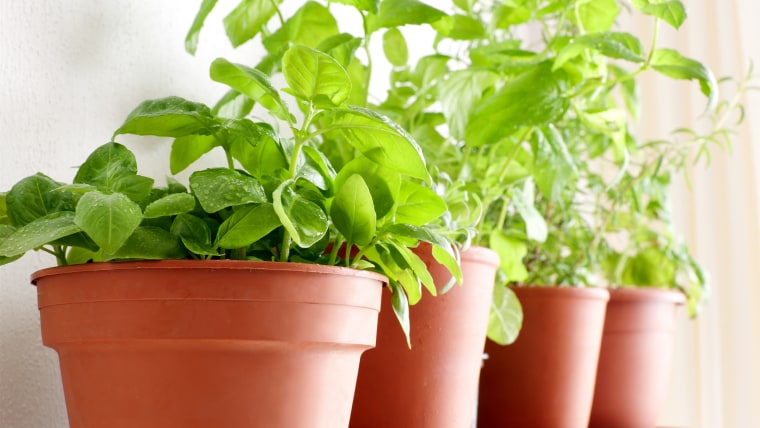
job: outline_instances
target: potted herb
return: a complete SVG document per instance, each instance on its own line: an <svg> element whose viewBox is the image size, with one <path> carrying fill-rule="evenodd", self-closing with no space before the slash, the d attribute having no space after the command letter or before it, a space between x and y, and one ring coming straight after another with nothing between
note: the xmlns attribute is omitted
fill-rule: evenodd
<svg viewBox="0 0 760 428"><path fill-rule="evenodd" d="M450 242L426 225L396 221L404 209L398 183L425 188L431 180L415 142L393 122L367 109L348 106L352 80L340 61L327 53L297 44L283 51L281 65L288 93L304 113L299 120L263 72L219 58L209 68L212 79L228 86L229 91L213 108L177 97L145 101L132 111L114 134L113 141L96 149L78 170L70 185L39 174L23 179L1 197L8 222L0 227L0 262L9 263L31 249L52 253L61 267L42 270L32 276L38 292L44 343L59 352L70 426L159 426L218 425L228 427L251 427L265 421L267 427L347 427L360 353L374 345L382 283L389 283L395 310L408 332L405 287L429 282L428 270L411 249L423 240L436 248L434 255L453 272L459 271ZM155 187L152 179L138 175L134 154L114 140L123 133L173 138L170 162L172 174L180 171L217 146L225 152L228 165L192 172L188 188L170 178L166 187ZM353 148L345 165L334 166L324 151L328 144ZM248 118L254 103L272 117L267 123ZM375 197L369 187L385 186L384 198ZM440 204L435 193L426 193L433 205Z"/></svg>

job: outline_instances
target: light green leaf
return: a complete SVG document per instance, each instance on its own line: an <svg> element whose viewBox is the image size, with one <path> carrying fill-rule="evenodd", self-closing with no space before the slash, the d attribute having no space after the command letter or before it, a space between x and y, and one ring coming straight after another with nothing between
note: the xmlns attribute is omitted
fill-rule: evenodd
<svg viewBox="0 0 760 428"><path fill-rule="evenodd" d="M210 70L210 75L213 80L224 84L244 94L253 100L259 103L277 117L283 120L292 121L292 117L277 91L271 83L267 75L256 69L238 64L234 64L222 58L217 58L212 64Z"/></svg>
<svg viewBox="0 0 760 428"><path fill-rule="evenodd" d="M456 40L481 40L485 38L486 32L482 22L478 19L464 15L454 15L441 18L432 24L439 34L445 37Z"/></svg>
<svg viewBox="0 0 760 428"><path fill-rule="evenodd" d="M496 283L494 288L493 297L489 314L488 331L488 338L498 344L503 345L507 345L513 343L517 338L521 329L523 320L523 314L521 305L517 297L511 289Z"/></svg>
<svg viewBox="0 0 760 428"><path fill-rule="evenodd" d="M618 6L616 0L587 0L576 3L577 15L580 19L581 24L584 30L590 33L604 31L609 31L612 26L615 22L620 11Z"/></svg>
<svg viewBox="0 0 760 428"><path fill-rule="evenodd" d="M463 284L463 275L461 268L458 251L450 244L443 245L439 242L437 243L433 243L432 253L435 260L442 265L445 266L452 275L456 283ZM444 293L447 291L449 287L445 285L440 292Z"/></svg>
<svg viewBox="0 0 760 428"><path fill-rule="evenodd" d="M328 223L327 215L320 206L298 194L293 188L294 180L286 180L273 192L273 204L280 221L290 234L296 244L303 248L310 247L320 240L327 233Z"/></svg>
<svg viewBox="0 0 760 428"><path fill-rule="evenodd" d="M348 73L336 60L325 53L302 45L295 45L286 52L283 58L283 74L292 94L304 100L309 101L320 107L331 107L340 105L347 99L351 92L351 82Z"/></svg>
<svg viewBox="0 0 760 428"><path fill-rule="evenodd" d="M89 192L82 196L77 206L74 220L77 225L92 238L95 243L107 253L115 253L124 243L143 220L142 212L139 206L124 195L118 193L109 195L98 192Z"/></svg>
<svg viewBox="0 0 760 428"><path fill-rule="evenodd" d="M3 225L0 229L0 264L7 263L29 251L51 243L57 240L81 232L81 228L74 223L74 212L56 212L36 219L15 230L9 226Z"/></svg>
<svg viewBox="0 0 760 428"><path fill-rule="evenodd" d="M597 51L603 55L611 58L622 59L633 62L641 63L645 61L642 57L643 49L640 40L636 37L628 33L616 32L600 32L575 37L566 46L561 49L557 55L553 68L555 70L562 67L566 62L582 54L585 49L591 49Z"/></svg>
<svg viewBox="0 0 760 428"><path fill-rule="evenodd" d="M434 221L446 213L446 204L441 197L429 188L413 182L404 180L401 184L396 211L395 219L397 223L401 223L421 226Z"/></svg>
<svg viewBox="0 0 760 428"><path fill-rule="evenodd" d="M223 21L228 38L234 47L237 47L256 36L273 16L282 0L243 0L236 8L225 17Z"/></svg>
<svg viewBox="0 0 760 428"><path fill-rule="evenodd" d="M178 238L162 228L147 226L143 226L137 228L128 238L124 244L114 253L106 256L105 259L128 259L153 260L182 259L186 257L186 253Z"/></svg>
<svg viewBox="0 0 760 428"><path fill-rule="evenodd" d="M144 101L131 112L119 129L115 131L114 136L124 134L149 135L175 138L190 135L210 135L217 124L217 120L206 105L189 101L179 97L169 97Z"/></svg>
<svg viewBox="0 0 760 428"><path fill-rule="evenodd" d="M473 106L481 100L485 91L493 86L500 76L490 70L470 68L465 70L458 70L451 73L438 86L438 98L442 106L443 113L446 118L451 136L459 140L464 139L466 128Z"/></svg>
<svg viewBox="0 0 760 428"><path fill-rule="evenodd" d="M360 175L353 173L338 189L330 209L331 217L335 226L343 235L348 243L363 246L368 245L375 235L376 225L376 215L372 198L369 188Z"/></svg>
<svg viewBox="0 0 760 428"><path fill-rule="evenodd" d="M643 13L657 17L667 22L668 24L677 29L683 24L687 17L687 12L683 3L679 0L669 0L671 1L656 2L634 2L634 6L643 12Z"/></svg>
<svg viewBox="0 0 760 428"><path fill-rule="evenodd" d="M215 137L206 135L190 135L181 137L175 139L172 145L170 156L170 169L172 174L177 174L183 171L189 166L196 161L203 155L219 145Z"/></svg>
<svg viewBox="0 0 760 428"><path fill-rule="evenodd" d="M628 259L623 270L622 279L624 285L646 286L657 287L669 287L675 284L676 276L676 264L666 253L655 247L649 247L641 251L632 257Z"/></svg>
<svg viewBox="0 0 760 428"><path fill-rule="evenodd" d="M245 248L259 240L281 225L280 219L271 203L265 203L254 206L246 206L238 208L229 218L222 223L219 229L216 244L216 246L227 249Z"/></svg>
<svg viewBox="0 0 760 428"><path fill-rule="evenodd" d="M383 50L386 57L393 66L400 67L406 65L408 61L408 49L406 41L401 31L397 28L391 28L384 33L383 38Z"/></svg>
<svg viewBox="0 0 760 428"><path fill-rule="evenodd" d="M361 45L362 39L347 33L342 33L330 37L322 41L316 48L318 50L326 53L337 60L350 74L349 66L355 58L354 54ZM355 90L355 85L353 85Z"/></svg>
<svg viewBox="0 0 760 428"><path fill-rule="evenodd" d="M255 178L235 170L224 168L213 168L193 173L190 177L190 188L206 212L211 213L216 212L226 207L242 205L250 203L260 203L267 202L266 195L262 186Z"/></svg>
<svg viewBox="0 0 760 428"><path fill-rule="evenodd" d="M7 224L0 224L0 249L4 245L3 243L8 236L12 235L16 231L13 227ZM2 256L0 252L0 266L10 263L16 260L22 256L20 255L10 257Z"/></svg>
<svg viewBox="0 0 760 428"><path fill-rule="evenodd" d="M527 179L522 189L517 187L513 191L514 196L513 200L516 209L525 222L527 238L540 243L545 241L547 236L547 225L545 219L538 211L535 206L535 187L532 179Z"/></svg>
<svg viewBox="0 0 760 428"><path fill-rule="evenodd" d="M359 10L370 12L377 14L381 0L332 0L335 2L353 6Z"/></svg>
<svg viewBox="0 0 760 428"><path fill-rule="evenodd" d="M359 156L354 159L344 166L335 179L334 183L336 188L340 188L347 178L355 174L360 175L368 187L371 194L375 212L379 220L391 211L397 201L401 182L401 176L397 172L376 163L363 156Z"/></svg>
<svg viewBox="0 0 760 428"><path fill-rule="evenodd" d="M268 52L273 55L281 54L289 45L304 45L315 49L321 42L339 33L337 22L328 8L313 1L308 1L299 9L279 28L272 34L263 39L263 43Z"/></svg>
<svg viewBox="0 0 760 428"><path fill-rule="evenodd" d="M406 266L411 269L414 274L429 292L432 296L436 296L438 292L436 285L431 274L430 273L426 264L416 253L405 246L393 241L389 241L388 246L395 258L396 254L404 259Z"/></svg>
<svg viewBox="0 0 760 428"><path fill-rule="evenodd" d="M367 27L369 33L373 32L381 28L389 28L398 27L406 25L416 25L433 23L447 15L442 11L417 0L383 0L380 4L378 15L369 15Z"/></svg>
<svg viewBox="0 0 760 428"><path fill-rule="evenodd" d="M506 282L521 281L525 280L529 276L522 260L527 253L527 247L525 241L506 235L500 231L493 231L489 238L489 247L499 255L500 261L500 269L505 275Z"/></svg>
<svg viewBox="0 0 760 428"><path fill-rule="evenodd" d="M652 57L651 66L656 70L662 74L675 79L698 80L701 90L708 98L708 102L707 111L712 110L717 102L718 96L718 87L717 82L712 72L708 68L698 61L682 56L677 50L663 49L656 49Z"/></svg>
<svg viewBox="0 0 760 428"><path fill-rule="evenodd" d="M203 0L199 10L189 30L185 40L185 50L192 55L196 53L200 30L203 26L208 15L217 3L217 0Z"/></svg>
<svg viewBox="0 0 760 428"><path fill-rule="evenodd" d="M412 271L407 265L406 261L399 255L399 260L395 260L389 249L382 245L376 245L365 249L365 258L380 266L382 272L392 281L401 286L409 305L415 305L421 298L421 284Z"/></svg>
<svg viewBox="0 0 760 428"><path fill-rule="evenodd" d="M409 303L407 297L402 288L399 284L392 280L389 280L389 289L392 294L391 299L392 307L397 319L398 320L405 335L408 347L411 348L410 335L411 326L410 326Z"/></svg>
<svg viewBox="0 0 760 428"><path fill-rule="evenodd" d="M154 218L166 216L172 216L192 211L195 207L196 200L194 196L186 193L173 193L165 196L149 204L144 211L144 218Z"/></svg>
<svg viewBox="0 0 760 428"><path fill-rule="evenodd" d="M250 114L255 104L255 102L248 96L233 89L230 89L214 106L211 112L221 118L227 118L236 119L243 118Z"/></svg>
<svg viewBox="0 0 760 428"><path fill-rule="evenodd" d="M137 175L137 165L135 155L124 146L117 143L108 143L96 149L80 167L73 181L76 184L85 184L107 193L112 192L121 193L138 203L150 194L153 184L153 179Z"/></svg>

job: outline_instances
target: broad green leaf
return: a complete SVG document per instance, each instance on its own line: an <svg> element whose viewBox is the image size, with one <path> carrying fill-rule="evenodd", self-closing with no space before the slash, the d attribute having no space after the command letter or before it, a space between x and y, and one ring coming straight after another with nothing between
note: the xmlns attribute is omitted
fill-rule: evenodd
<svg viewBox="0 0 760 428"><path fill-rule="evenodd" d="M442 11L417 0L384 0L380 3L379 12L375 15L368 16L368 32L371 33L381 28L390 28L411 25L430 24L435 22L447 15Z"/></svg>
<svg viewBox="0 0 760 428"><path fill-rule="evenodd" d="M274 208L281 222L298 246L305 248L312 246L324 236L328 227L328 217L320 206L298 194L293 188L294 182L290 180L286 180L273 192L273 202Z"/></svg>
<svg viewBox="0 0 760 428"><path fill-rule="evenodd" d="M445 37L456 40L482 40L486 35L486 31L481 21L470 16L456 15L444 17L432 24L439 34Z"/></svg>
<svg viewBox="0 0 760 428"><path fill-rule="evenodd" d="M275 55L285 49L290 45L304 45L315 49L321 42L339 33L337 22L328 8L314 1L308 1L299 9L280 27L273 33L263 39L263 43L268 52Z"/></svg>
<svg viewBox="0 0 760 428"><path fill-rule="evenodd" d="M585 31L590 33L604 31L609 31L612 26L615 22L620 12L620 9L617 4L616 0L585 0L587 1L578 2L576 7L577 9L576 15L580 18L580 23Z"/></svg>
<svg viewBox="0 0 760 428"><path fill-rule="evenodd" d="M360 175L353 174L339 187L330 208L331 217L335 226L343 235L348 243L363 246L368 245L375 235L376 225L376 215L372 198L369 188Z"/></svg>
<svg viewBox="0 0 760 428"><path fill-rule="evenodd" d="M401 127L386 117L365 108L352 107L347 109L338 109L327 111L323 114L324 126L324 136L340 143L349 144L374 162L403 174L430 182L430 177L421 154L421 150L411 136L404 131Z"/></svg>
<svg viewBox="0 0 760 428"><path fill-rule="evenodd" d="M244 205L250 203L260 203L267 202L266 195L262 186L255 178L241 172L225 168L212 168L193 173L190 177L190 188L206 212L213 213L230 206Z"/></svg>
<svg viewBox="0 0 760 428"><path fill-rule="evenodd" d="M395 204L398 196L402 180L400 174L388 168L382 166L374 162L363 156L359 156L354 159L344 166L335 179L335 187L340 188L345 180L349 177L355 174L360 175L368 187L371 195L374 206L374 210L379 220L391 211Z"/></svg>
<svg viewBox="0 0 760 428"><path fill-rule="evenodd" d="M408 238L429 243L436 246L446 249L451 250L451 244L447 241L445 237L427 227L402 224L393 224L385 229L385 232L395 236Z"/></svg>
<svg viewBox="0 0 760 428"><path fill-rule="evenodd" d="M60 192L54 191L63 185L42 174L38 174L24 178L14 185L5 197L7 215L12 225L17 226L22 226L53 213L63 211L75 211L76 201L69 192Z"/></svg>
<svg viewBox="0 0 760 428"><path fill-rule="evenodd" d="M169 194L180 193L187 193L187 187L174 178L169 176L166 177L167 186L167 190Z"/></svg>
<svg viewBox="0 0 760 428"><path fill-rule="evenodd" d="M271 83L267 75L256 69L238 64L234 64L222 58L217 58L212 64L210 68L210 75L213 80L222 83L243 94L262 105L274 115L282 120L291 121L292 117L277 91Z"/></svg>
<svg viewBox="0 0 760 428"><path fill-rule="evenodd" d="M320 151L310 146L304 146L302 149L305 156L305 161L302 167L310 169L319 174L319 179L315 180L308 180L323 190L327 190L331 187L330 184L333 183L336 176L336 173L327 157Z"/></svg>
<svg viewBox="0 0 760 428"><path fill-rule="evenodd" d="M205 256L215 256L219 255L219 251L211 245L211 230L208 224L202 219L190 214L181 214L176 216L172 224L170 232L174 235L178 237L189 251L195 254Z"/></svg>
<svg viewBox="0 0 760 428"><path fill-rule="evenodd" d="M404 180L401 184L395 216L395 222L421 226L434 221L446 213L446 204L441 197L429 188L413 182Z"/></svg>
<svg viewBox="0 0 760 428"><path fill-rule="evenodd" d="M636 37L628 33L616 32L599 32L575 37L564 47L558 53L554 63L553 69L555 70L562 67L566 62L582 54L585 49L592 49L607 57L625 60L640 63L645 61L642 57L643 49L640 40Z"/></svg>
<svg viewBox="0 0 760 428"><path fill-rule="evenodd" d="M397 319L398 320L405 335L408 347L411 348L411 344L410 337L411 331L409 311L409 303L406 295L400 285L391 280L390 279L388 288L392 294L391 299L392 307Z"/></svg>
<svg viewBox="0 0 760 428"><path fill-rule="evenodd" d="M7 224L0 224L0 248L2 248L4 240L15 232L15 229L11 226ZM16 260L22 256L20 255L9 257L4 256L0 252L0 266L10 263Z"/></svg>
<svg viewBox="0 0 760 428"><path fill-rule="evenodd" d="M593 130L605 134L612 139L615 159L619 161L625 157L626 145L627 118L625 114L622 110L612 108L598 111L586 112L580 112L579 116L584 125Z"/></svg>
<svg viewBox="0 0 760 428"><path fill-rule="evenodd" d="M569 107L569 101L562 96L559 77L551 71L551 62L545 62L540 65L512 80L494 94L484 99L474 108L467 126L465 134L467 145L475 147L495 143L510 135L522 127L545 125L561 119Z"/></svg>
<svg viewBox="0 0 760 428"><path fill-rule="evenodd" d="M517 188L513 189L513 202L517 211L525 222L527 238L540 243L545 241L547 236L548 231L546 221L542 215L538 211L535 206L535 187L533 181L528 178L522 188Z"/></svg>
<svg viewBox="0 0 760 428"><path fill-rule="evenodd" d="M511 289L496 283L494 288L493 297L489 314L488 331L488 338L498 344L503 345L508 345L514 342L517 338L523 322L523 314L521 305L517 297Z"/></svg>
<svg viewBox="0 0 760 428"><path fill-rule="evenodd" d="M203 104L189 101L179 97L168 97L159 99L143 101L129 114L120 128L115 131L114 136L124 134L149 135L175 138L190 135L210 135L218 122L211 112L210 108Z"/></svg>
<svg viewBox="0 0 760 428"><path fill-rule="evenodd" d="M240 161L244 168L255 177L263 177L267 175L276 176L278 170L288 170L288 162L278 143L273 139L269 138L265 138L252 150L245 150L246 153L238 152L237 147L233 145L232 150L233 156Z"/></svg>
<svg viewBox="0 0 760 428"><path fill-rule="evenodd" d="M461 285L463 282L463 272L462 274L458 253L451 244L442 245L439 241L439 243L433 243L432 253L435 260L442 265L445 266L452 275L455 281ZM441 293L445 293L449 286L443 286L441 292Z"/></svg>
<svg viewBox="0 0 760 428"><path fill-rule="evenodd" d="M668 287L674 284L676 279L676 266L673 260L668 258L667 254L655 247L649 247L639 252L628 260L623 270L622 279L624 285L649 286L656 287Z"/></svg>
<svg viewBox="0 0 760 428"><path fill-rule="evenodd" d="M259 240L281 225L279 218L271 203L264 203L254 206L246 206L238 208L228 219L223 222L219 229L216 244L216 246L227 249L234 249L247 247Z"/></svg>
<svg viewBox="0 0 760 428"><path fill-rule="evenodd" d="M408 61L408 49L406 41L401 31L397 28L391 28L384 33L383 38L383 50L386 57L393 66L400 67L406 65Z"/></svg>
<svg viewBox="0 0 760 428"><path fill-rule="evenodd" d="M142 221L143 217L139 206L124 195L118 193L109 195L98 192L90 192L82 196L77 206L74 220L77 225L92 238L95 243L107 253L113 254L121 247Z"/></svg>
<svg viewBox="0 0 760 428"><path fill-rule="evenodd" d="M669 0L671 1L655 2L633 2L634 6L646 14L654 16L663 20L673 27L677 29L683 24L687 17L687 12L683 3L679 0Z"/></svg>
<svg viewBox="0 0 760 428"><path fill-rule="evenodd" d="M517 282L525 280L529 275L523 263L522 259L527 253L527 247L525 241L506 235L500 231L495 231L490 234L489 241L489 247L499 255L500 261L500 270L505 274L507 282Z"/></svg>
<svg viewBox="0 0 760 428"><path fill-rule="evenodd" d="M464 139L466 128L473 106L481 100L485 91L493 86L499 78L498 74L488 70L471 68L464 70L460 70L450 73L447 78L438 84L438 97L448 124L450 135L459 140Z"/></svg>
<svg viewBox="0 0 760 428"><path fill-rule="evenodd" d="M256 123L246 118L230 119L225 122L218 138L224 148L233 158L237 160L247 169L254 168L254 163L257 162L256 155L256 146L265 140L277 138L273 133L272 129L269 125Z"/></svg>
<svg viewBox="0 0 760 428"><path fill-rule="evenodd" d="M444 55L436 54L423 57L418 61L410 77L413 84L420 88L428 88L438 83L449 73L448 64L451 58Z"/></svg>
<svg viewBox="0 0 760 428"><path fill-rule="evenodd" d="M225 17L223 21L227 35L234 48L237 47L256 36L275 13L282 0L243 0L236 8Z"/></svg>
<svg viewBox="0 0 760 428"><path fill-rule="evenodd" d="M289 86L289 91L298 98L311 102L320 107L331 107L341 105L349 96L351 92L351 82L348 74L338 61L323 52L301 45L295 45L284 54L282 66L284 77Z"/></svg>
<svg viewBox="0 0 760 428"><path fill-rule="evenodd" d="M85 184L107 193L112 192L122 193L134 201L139 202L150 194L153 183L152 179L137 175L137 164L133 153L124 146L117 143L107 143L94 151L80 167L73 181L76 184Z"/></svg>
<svg viewBox="0 0 760 428"><path fill-rule="evenodd" d="M255 102L246 95L239 92L231 88L214 106L212 109L212 113L221 118L225 118L236 119L243 118L250 114L254 106Z"/></svg>
<svg viewBox="0 0 760 428"><path fill-rule="evenodd" d="M199 10L185 38L185 50L192 55L195 55L196 51L200 32L208 15L217 3L217 0L203 0Z"/></svg>
<svg viewBox="0 0 760 428"><path fill-rule="evenodd" d="M188 193L173 193L165 196L149 204L144 211L144 218L154 218L166 216L172 216L192 211L195 207L196 198Z"/></svg>
<svg viewBox="0 0 760 428"><path fill-rule="evenodd" d="M153 260L182 259L186 257L186 253L178 238L162 228L147 226L141 226L136 229L127 239L123 245L114 253L107 256L108 259L130 259Z"/></svg>
<svg viewBox="0 0 760 428"><path fill-rule="evenodd" d="M27 252L49 244L61 238L77 233L81 231L80 227L74 223L74 212L56 212L36 219L15 230L3 224L0 237L0 257L5 258L14 258L22 255Z"/></svg>
<svg viewBox="0 0 760 428"><path fill-rule="evenodd" d="M190 135L176 138L172 144L170 156L170 170L173 175L183 171L202 156L210 151L219 145L215 137L207 135Z"/></svg>
<svg viewBox="0 0 760 428"><path fill-rule="evenodd" d="M656 70L662 74L675 79L698 80L701 90L708 98L708 102L707 111L712 110L717 102L718 92L718 87L717 82L712 72L708 68L698 61L682 56L678 51L663 48L655 50L651 62L651 66Z"/></svg>
<svg viewBox="0 0 760 428"><path fill-rule="evenodd" d="M377 14L381 0L332 0L336 3L340 3L352 6L359 10L365 11Z"/></svg>
<svg viewBox="0 0 760 428"><path fill-rule="evenodd" d="M512 26L521 24L529 21L535 12L536 11L529 6L512 4L505 2L505 4L499 5L495 8L493 20L496 28L507 29Z"/></svg>
<svg viewBox="0 0 760 428"><path fill-rule="evenodd" d="M354 58L354 54L361 45L362 39L347 33L340 33L323 40L316 48L318 50L326 53L337 60L350 74L349 66Z"/></svg>

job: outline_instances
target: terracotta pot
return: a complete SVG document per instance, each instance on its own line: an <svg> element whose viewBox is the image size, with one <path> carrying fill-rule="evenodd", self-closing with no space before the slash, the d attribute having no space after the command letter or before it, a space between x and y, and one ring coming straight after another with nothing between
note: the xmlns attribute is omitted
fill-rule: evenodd
<svg viewBox="0 0 760 428"><path fill-rule="evenodd" d="M486 345L487 358L481 376L478 427L483 428L517 427L522 428L584 428L588 426L606 306L609 296L606 289L566 287L513 287L524 310L524 322L518 338L511 346L500 346L489 341Z"/></svg>
<svg viewBox="0 0 760 428"><path fill-rule="evenodd" d="M176 261L104 263L45 269L34 274L32 280L37 284L43 343L58 351L70 428L161 428L228 427L330 428L347 427L361 352L374 346L383 277L377 274L342 268L290 263L180 260Z"/></svg>
<svg viewBox="0 0 760 428"><path fill-rule="evenodd" d="M499 260L495 253L485 248L475 247L462 253L463 286L456 285L447 293L436 297L424 296L417 305L410 308L412 349L408 348L402 331L391 307L390 293L384 293L379 320L377 348L367 352L362 358L350 426L356 428L459 428L470 427L475 415L478 379L481 365L494 279ZM436 284L446 284L451 276L445 268L434 262L429 253L421 255L430 269Z"/></svg>
<svg viewBox="0 0 760 428"><path fill-rule="evenodd" d="M651 428L655 426L661 405L665 397L670 373L673 349L676 307L685 302L684 294L674 291L653 289L628 288L611 290L605 323L590 426L601 427Z"/></svg>

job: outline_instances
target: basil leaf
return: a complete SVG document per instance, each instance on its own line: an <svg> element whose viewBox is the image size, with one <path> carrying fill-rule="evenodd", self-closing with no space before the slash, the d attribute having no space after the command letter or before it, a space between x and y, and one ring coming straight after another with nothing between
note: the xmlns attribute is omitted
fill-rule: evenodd
<svg viewBox="0 0 760 428"><path fill-rule="evenodd" d="M368 245L375 236L376 228L376 215L372 198L369 188L360 175L354 173L339 187L330 209L331 217L336 228L342 233L349 245L356 244L362 246Z"/></svg>
<svg viewBox="0 0 760 428"><path fill-rule="evenodd" d="M360 175L368 187L371 194L375 212L378 219L383 218L386 214L390 213L395 204L398 197L401 184L401 176L396 172L380 165L370 160L367 157L361 156L354 159L344 166L340 171L334 182L335 188L340 188L345 180L349 177L355 174Z"/></svg>
<svg viewBox="0 0 760 428"><path fill-rule="evenodd" d="M275 14L278 6L282 0L243 0L238 6L225 17L223 21L228 38L234 47L237 47L256 36L261 31L264 26Z"/></svg>
<svg viewBox="0 0 760 428"><path fill-rule="evenodd" d="M493 250L499 255L500 261L500 270L505 274L507 282L518 282L524 280L528 277L528 273L523 263L522 259L527 253L527 247L524 241L507 235L502 232L497 230L492 232L489 237L489 248Z"/></svg>
<svg viewBox="0 0 760 428"><path fill-rule="evenodd" d="M124 123L115 131L114 136L124 134L149 135L175 138L195 134L210 135L217 124L216 119L211 112L210 108L203 104L189 101L179 97L168 97L166 98L143 101L128 115Z"/></svg>
<svg viewBox="0 0 760 428"><path fill-rule="evenodd" d="M379 9L379 5L382 0L333 0L334 2L354 6L356 9L373 13L377 13Z"/></svg>
<svg viewBox="0 0 760 428"><path fill-rule="evenodd" d="M408 61L408 49L406 41L401 31L397 28L391 28L384 33L383 38L383 50L386 57L393 66L400 67L406 65Z"/></svg>
<svg viewBox="0 0 760 428"><path fill-rule="evenodd" d="M210 75L213 80L224 84L244 94L254 101L259 103L277 117L283 120L292 120L291 115L280 97L279 93L270 82L268 76L259 70L238 64L234 64L222 58L218 58L212 62L210 70Z"/></svg>
<svg viewBox="0 0 760 428"><path fill-rule="evenodd" d="M12 225L17 226L23 226L55 212L68 211L74 211L76 204L75 198L68 192L55 192L62 185L45 175L40 173L23 179L14 185L5 197L7 215Z"/></svg>
<svg viewBox="0 0 760 428"><path fill-rule="evenodd" d="M208 135L189 135L181 137L175 139L171 147L170 160L170 170L172 174L177 174L185 169L200 158L203 155L219 145L215 137Z"/></svg>
<svg viewBox="0 0 760 428"><path fill-rule="evenodd" d="M95 191L84 194L77 205L74 221L82 230L88 234L97 245L107 253L113 254L121 247L142 221L143 217L139 206L124 195L118 193L108 195Z"/></svg>
<svg viewBox="0 0 760 428"><path fill-rule="evenodd" d="M281 26L272 34L263 38L262 43L270 54L277 55L292 45L304 45L315 49L321 42L339 33L337 22L328 8L313 1L308 1L299 9Z"/></svg>
<svg viewBox="0 0 760 428"><path fill-rule="evenodd" d="M109 259L130 259L153 260L182 259L186 257L186 253L178 238L160 227L142 226L136 229L127 239L123 245L114 253L106 257Z"/></svg>
<svg viewBox="0 0 760 428"><path fill-rule="evenodd" d="M675 29L679 29L687 17L687 12L683 3L679 0L671 0L655 3L635 1L632 4L643 13L648 15L652 15L665 21Z"/></svg>
<svg viewBox="0 0 760 428"><path fill-rule="evenodd" d="M294 180L286 180L280 184L273 194L273 202L274 208L281 222L289 233L296 244L303 248L310 247L320 240L327 233L328 223L328 217L320 206L298 194L293 188Z"/></svg>
<svg viewBox="0 0 760 428"><path fill-rule="evenodd" d="M664 75L676 79L695 79L699 82L702 93L708 97L708 103L707 110L712 110L717 102L718 90L717 82L712 72L708 68L698 61L682 56L678 51L663 48L655 50L651 63L652 68Z"/></svg>
<svg viewBox="0 0 760 428"><path fill-rule="evenodd" d="M489 339L501 345L507 345L513 343L517 338L523 322L523 315L522 308L518 299L512 290L508 287L497 284L494 288L489 317L487 334Z"/></svg>
<svg viewBox="0 0 760 428"><path fill-rule="evenodd" d="M575 6L577 9L577 15L580 19L580 23L585 31L590 33L610 30L610 29L615 22L620 11L618 6L616 0L589 0L580 2Z"/></svg>
<svg viewBox="0 0 760 428"><path fill-rule="evenodd" d="M389 28L398 27L406 25L416 25L433 23L447 15L442 11L417 0L384 0L380 3L379 12L375 15L369 15L367 23L368 33L371 33L381 28Z"/></svg>
<svg viewBox="0 0 760 428"><path fill-rule="evenodd" d="M227 249L234 249L247 247L259 240L281 225L279 218L271 203L264 203L256 206L246 206L238 208L229 218L222 223L219 229L216 244L216 246Z"/></svg>
<svg viewBox="0 0 760 428"><path fill-rule="evenodd" d="M410 181L402 181L398 198L398 202L395 214L396 222L420 226L427 224L444 215L447 209L446 204L440 196L430 189L426 187Z"/></svg>
<svg viewBox="0 0 760 428"><path fill-rule="evenodd" d="M226 168L213 168L195 172L190 177L190 188L206 212L213 213L230 206L244 205L250 203L262 203L267 201L266 195L262 186L256 179L244 173Z"/></svg>
<svg viewBox="0 0 760 428"><path fill-rule="evenodd" d="M185 38L185 50L192 55L195 55L197 48L199 34L203 26L208 15L217 3L217 0L203 0L200 8Z"/></svg>
<svg viewBox="0 0 760 428"><path fill-rule="evenodd" d="M447 79L441 81L438 87L438 98L442 106L443 112L448 124L450 135L459 140L465 139L465 132L472 108L481 100L486 90L494 86L499 77L495 72L483 69L469 69L454 71L448 75Z"/></svg>
<svg viewBox="0 0 760 428"><path fill-rule="evenodd" d="M172 224L170 231L172 235L179 237L185 247L191 252L198 255L207 256L217 256L221 254L217 249L211 246L211 230L207 222L193 215L184 213L176 216Z"/></svg>
<svg viewBox="0 0 760 428"><path fill-rule="evenodd" d="M194 196L186 193L173 193L165 196L149 204L144 211L144 218L154 218L166 216L172 216L192 211L195 207L196 200Z"/></svg>
<svg viewBox="0 0 760 428"><path fill-rule="evenodd" d="M309 101L320 107L327 108L341 105L347 99L351 92L351 81L348 74L338 61L323 52L301 45L295 45L286 52L283 58L282 66L284 77L289 86L289 92L295 96L304 100Z"/></svg>
<svg viewBox="0 0 760 428"><path fill-rule="evenodd" d="M72 212L56 212L36 219L15 230L9 229L9 226L2 225L2 235L0 235L0 258L6 258L5 263L9 262L8 258L14 259L29 251L51 243L57 240L77 233L82 230L74 221L75 214Z"/></svg>

